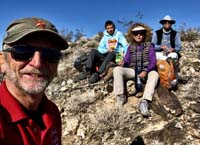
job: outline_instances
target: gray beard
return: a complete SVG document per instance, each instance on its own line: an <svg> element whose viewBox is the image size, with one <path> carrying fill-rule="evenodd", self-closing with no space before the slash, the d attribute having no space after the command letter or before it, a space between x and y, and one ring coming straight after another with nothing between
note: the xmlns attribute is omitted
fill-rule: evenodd
<svg viewBox="0 0 200 145"><path fill-rule="evenodd" d="M13 70L12 71L7 63L6 64L6 75L7 79L8 79L15 84L16 87L18 88L26 94L33 95L35 95L43 93L50 83L53 78L46 78L43 80L35 80L34 83L38 84L32 87L31 88L26 85L26 83L19 80L16 74Z"/></svg>

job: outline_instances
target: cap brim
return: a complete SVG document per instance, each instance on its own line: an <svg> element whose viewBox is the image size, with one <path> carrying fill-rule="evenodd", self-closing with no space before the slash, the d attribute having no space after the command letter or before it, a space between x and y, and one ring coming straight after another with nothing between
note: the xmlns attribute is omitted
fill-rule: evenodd
<svg viewBox="0 0 200 145"><path fill-rule="evenodd" d="M4 43L9 44L15 43L16 42L20 40L21 40L21 39L34 34L36 33L40 33L41 35L43 34L44 36L44 34L48 36L52 36L50 37L55 39L52 40L55 41L57 44L58 42L59 48L59 49L63 50L68 48L68 44L67 41L58 34L56 32L45 29L38 29L36 30L27 30L29 31L25 30L20 32L13 35L9 36L9 33L8 36L4 39Z"/></svg>

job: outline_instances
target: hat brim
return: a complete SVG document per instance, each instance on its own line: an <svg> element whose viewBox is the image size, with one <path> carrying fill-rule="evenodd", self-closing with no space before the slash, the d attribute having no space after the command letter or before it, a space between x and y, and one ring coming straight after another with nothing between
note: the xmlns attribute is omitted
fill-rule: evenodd
<svg viewBox="0 0 200 145"><path fill-rule="evenodd" d="M142 26L137 26L133 28L132 29L131 31L133 32L138 31L146 31L146 29Z"/></svg>
<svg viewBox="0 0 200 145"><path fill-rule="evenodd" d="M66 49L68 48L68 44L67 41L58 34L56 32L45 29L40 29L34 30L30 29L30 30L27 31L27 30L22 31L18 33L16 33L12 35L7 34L8 36L6 36L5 40L4 38L4 43L7 44L11 44L16 42L22 39L22 38L26 38L28 36L35 35L33 34L38 34L42 35L51 36L48 38L50 38L57 43L58 43L59 49L62 50Z"/></svg>
<svg viewBox="0 0 200 145"><path fill-rule="evenodd" d="M160 24L162 24L163 25L165 21L170 21L172 23L170 24L175 24L177 22L174 20L160 20Z"/></svg>

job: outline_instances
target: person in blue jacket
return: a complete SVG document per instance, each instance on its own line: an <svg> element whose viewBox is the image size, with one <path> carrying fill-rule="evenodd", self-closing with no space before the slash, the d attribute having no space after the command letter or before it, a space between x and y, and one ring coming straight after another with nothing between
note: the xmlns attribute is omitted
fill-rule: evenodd
<svg viewBox="0 0 200 145"><path fill-rule="evenodd" d="M108 63L112 61L115 62L116 58L117 57L115 56L120 54L123 58L123 54L125 54L127 50L128 46L127 40L126 39L122 33L115 28L115 24L110 20L107 20L105 23L105 29L106 29L103 33L103 37L101 40L97 49L92 49L90 53L89 54L88 59L86 63L86 67L85 68L88 73L92 74L92 75L89 79L89 83L92 84L97 82L101 79L101 75L105 70ZM100 65L97 71L96 67L99 62Z"/></svg>

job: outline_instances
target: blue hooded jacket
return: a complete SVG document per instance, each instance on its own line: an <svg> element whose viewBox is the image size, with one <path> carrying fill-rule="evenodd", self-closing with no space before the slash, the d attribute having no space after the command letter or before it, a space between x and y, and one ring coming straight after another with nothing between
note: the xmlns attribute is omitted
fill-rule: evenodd
<svg viewBox="0 0 200 145"><path fill-rule="evenodd" d="M116 29L115 30L115 31L113 35L111 35L105 30L103 33L104 35L99 44L98 48L97 48L100 53L104 54L108 52L108 48L111 48L115 50L113 51L117 53L121 53L125 54L127 50L128 46L128 44L125 37L124 36L121 32Z"/></svg>

